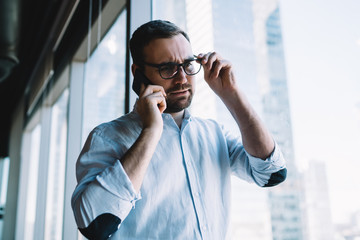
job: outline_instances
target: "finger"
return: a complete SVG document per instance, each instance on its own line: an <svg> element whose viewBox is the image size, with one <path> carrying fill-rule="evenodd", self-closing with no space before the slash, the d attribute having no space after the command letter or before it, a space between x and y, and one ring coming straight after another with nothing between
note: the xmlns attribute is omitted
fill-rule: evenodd
<svg viewBox="0 0 360 240"><path fill-rule="evenodd" d="M222 70L226 70L230 68L231 66L230 62L229 62L225 60L219 60L217 61L216 61L212 69L211 68L210 78L215 78L219 77L220 73Z"/></svg>
<svg viewBox="0 0 360 240"><path fill-rule="evenodd" d="M165 91L163 87L158 85L149 85L147 86L146 86L145 90L141 93L140 97L148 96L149 95L156 92L161 92L164 97L166 97L166 95ZM144 85L143 83L142 85Z"/></svg>
<svg viewBox="0 0 360 240"><path fill-rule="evenodd" d="M215 52L214 52L210 54L207 61L206 66L209 70L213 70L211 69L214 68L218 62L218 61L222 60L220 55Z"/></svg>
<svg viewBox="0 0 360 240"><path fill-rule="evenodd" d="M202 54L201 57L202 58L201 63L204 65L206 65L208 61L208 59L211 54L211 52L206 53L208 54Z"/></svg>
<svg viewBox="0 0 360 240"><path fill-rule="evenodd" d="M209 52L205 54L200 54L201 58L201 63L203 67L204 71L204 78L207 79L209 78L210 74L208 65L207 65L209 57L212 53L213 52Z"/></svg>
<svg viewBox="0 0 360 240"><path fill-rule="evenodd" d="M210 52L206 54L205 54L202 60L202 63L204 71L204 77L205 79L209 79L211 75L212 68L216 59L216 53L214 52Z"/></svg>
<svg viewBox="0 0 360 240"><path fill-rule="evenodd" d="M165 98L163 97L159 103L158 102L158 107L160 111L160 113L163 113L165 111L166 107L167 107Z"/></svg>
<svg viewBox="0 0 360 240"><path fill-rule="evenodd" d="M166 93L163 87L159 85L149 85L149 89L150 93L160 92L165 98L166 94Z"/></svg>
<svg viewBox="0 0 360 240"><path fill-rule="evenodd" d="M221 57L218 53L214 52L210 52L206 54L202 57L202 63L203 65L207 65L210 66L211 64L211 62L213 62L217 59L221 59Z"/></svg>
<svg viewBox="0 0 360 240"><path fill-rule="evenodd" d="M159 92L150 95L146 97L147 101L151 102L153 105L154 106L156 105L159 109L160 113L163 113L167 106L166 104L166 100L164 96Z"/></svg>
<svg viewBox="0 0 360 240"><path fill-rule="evenodd" d="M201 63L202 65L202 61L205 54L201 53L200 53L196 56L195 54L196 59L197 57L197 62Z"/></svg>
<svg viewBox="0 0 360 240"><path fill-rule="evenodd" d="M161 95L157 94L154 94L147 96L146 99L151 102L157 105L158 104L159 104L163 101L165 101L165 98Z"/></svg>
<svg viewBox="0 0 360 240"><path fill-rule="evenodd" d="M147 97L160 97L165 98L165 97L162 91L156 91L146 96Z"/></svg>
<svg viewBox="0 0 360 240"><path fill-rule="evenodd" d="M150 102L157 105L158 104L163 100L166 100L162 92L158 91L159 92L155 92L144 97L145 100L146 98L146 101Z"/></svg>

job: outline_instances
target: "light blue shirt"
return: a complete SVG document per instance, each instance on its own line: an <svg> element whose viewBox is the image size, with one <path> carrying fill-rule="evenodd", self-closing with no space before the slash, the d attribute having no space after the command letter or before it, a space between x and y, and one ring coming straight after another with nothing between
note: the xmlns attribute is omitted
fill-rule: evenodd
<svg viewBox="0 0 360 240"><path fill-rule="evenodd" d="M91 132L78 159L76 172L78 183L72 198L72 205L76 221L79 228L87 228L100 214L109 213L122 223L117 225L118 230L107 233L112 235L111 239L221 239L229 239L229 234L231 173L249 182L255 182L258 186L275 185L284 180L286 175L285 162L277 145L269 158L265 160L253 157L246 152L239 137L234 137L213 120L206 120L194 117L186 110L180 130L170 114L163 114L164 129L160 140L146 172L140 192L137 194L119 160L132 145L138 137L142 129L141 120L136 112L132 112L111 122L100 125ZM282 179L277 173L285 171Z"/></svg>

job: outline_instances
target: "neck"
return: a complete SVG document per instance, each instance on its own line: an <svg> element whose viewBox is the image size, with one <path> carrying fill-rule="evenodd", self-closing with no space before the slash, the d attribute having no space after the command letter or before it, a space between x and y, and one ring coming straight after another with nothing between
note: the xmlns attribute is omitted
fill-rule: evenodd
<svg viewBox="0 0 360 240"><path fill-rule="evenodd" d="M183 109L182 111L174 113L170 113L173 118L178 126L180 128L181 128L181 124L184 116L185 111Z"/></svg>

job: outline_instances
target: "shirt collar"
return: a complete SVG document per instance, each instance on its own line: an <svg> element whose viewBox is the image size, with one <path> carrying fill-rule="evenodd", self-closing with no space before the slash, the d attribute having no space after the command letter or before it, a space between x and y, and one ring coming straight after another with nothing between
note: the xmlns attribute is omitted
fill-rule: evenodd
<svg viewBox="0 0 360 240"><path fill-rule="evenodd" d="M190 112L186 107L184 115L184 119L182 120L186 120L190 121L191 120L191 116Z"/></svg>
<svg viewBox="0 0 360 240"><path fill-rule="evenodd" d="M191 120L191 115L190 111L186 108L185 110L184 108L184 112L183 121L186 120L188 121ZM172 117L170 113L164 113L161 115L166 116Z"/></svg>

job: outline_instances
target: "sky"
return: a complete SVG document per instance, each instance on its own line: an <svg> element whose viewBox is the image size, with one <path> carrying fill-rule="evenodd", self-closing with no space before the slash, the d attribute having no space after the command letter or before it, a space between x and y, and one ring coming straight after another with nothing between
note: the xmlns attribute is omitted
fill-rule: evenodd
<svg viewBox="0 0 360 240"><path fill-rule="evenodd" d="M314 160L326 162L333 223L346 223L352 213L360 210L360 69L360 0L280 0L280 9L289 91L296 160L300 168L306 168L308 162Z"/></svg>

